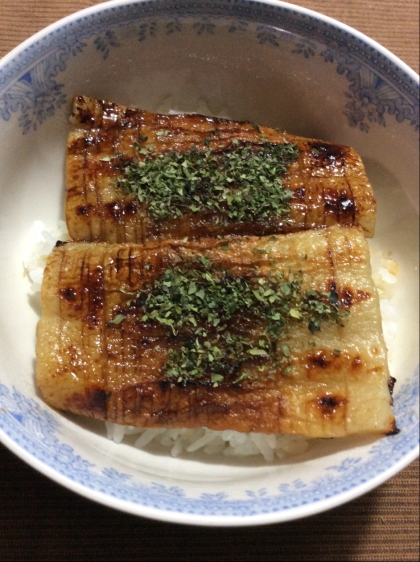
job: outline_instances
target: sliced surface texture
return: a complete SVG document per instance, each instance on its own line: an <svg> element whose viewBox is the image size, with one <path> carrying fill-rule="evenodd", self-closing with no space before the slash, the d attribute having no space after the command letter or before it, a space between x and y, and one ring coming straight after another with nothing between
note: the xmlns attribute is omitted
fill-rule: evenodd
<svg viewBox="0 0 420 562"><path fill-rule="evenodd" d="M335 227L277 236L173 241L145 245L72 242L55 247L47 263L42 290L43 313L37 329L37 381L46 401L57 408L118 423L146 427L205 427L269 433L278 432L317 437L329 437L368 433L386 434L396 430L391 408L390 381L380 315L378 297L371 278L368 249L361 228ZM237 361L231 354L236 344Z"/></svg>
<svg viewBox="0 0 420 562"><path fill-rule="evenodd" d="M84 96L75 96L71 120L73 128L68 138L67 156L66 220L71 237L79 241L133 242L142 243L153 240L211 237L222 235L263 235L291 232L334 225L360 225L367 237L373 236L375 227L376 202L360 156L352 148L284 133L278 130L248 122L239 122L193 114L166 115L130 108Z"/></svg>

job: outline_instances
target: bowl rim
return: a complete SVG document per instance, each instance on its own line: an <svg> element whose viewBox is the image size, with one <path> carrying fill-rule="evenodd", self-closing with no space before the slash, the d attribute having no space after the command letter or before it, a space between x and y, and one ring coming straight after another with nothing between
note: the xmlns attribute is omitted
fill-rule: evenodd
<svg viewBox="0 0 420 562"><path fill-rule="evenodd" d="M409 75L413 80L419 83L419 74L415 72L412 68L380 43L354 28L331 17L318 12L314 10L279 0L246 0L247 2L255 4L261 4L284 9L291 12L296 12L325 22L344 31L369 45L374 48ZM0 66L7 64L15 58L17 54L24 50L29 46L61 28L73 22L101 11L119 7L138 4L156 3L160 0L109 0L77 11L56 21L32 35L14 48L0 59ZM182 3L185 0L177 0Z"/></svg>
<svg viewBox="0 0 420 562"><path fill-rule="evenodd" d="M194 526L229 527L260 525L290 521L321 513L344 504L376 488L405 468L419 456L419 445L407 453L392 466L364 483L359 484L351 489L313 503L292 508L286 511L273 511L269 513L243 516L227 515L204 515L183 513L143 505L113 497L106 493L91 489L58 472L43 461L38 459L22 447L0 428L0 441L13 453L30 466L53 481L82 496L103 505L137 516L141 516L165 522L175 522ZM353 38L363 42L373 48L402 71L414 82L419 83L419 75L404 62L381 44L348 25L310 9L278 0L245 0L249 3L265 5L283 9L292 13L297 13L328 24L348 34ZM75 12L58 20L29 37L0 59L0 69L10 63L21 53L34 44L43 40L51 34L86 17L93 16L105 10L132 5L158 3L160 0L110 0ZM181 3L185 0L177 0Z"/></svg>
<svg viewBox="0 0 420 562"><path fill-rule="evenodd" d="M1 442L13 453L30 466L56 483L76 493L80 496L105 506L139 517L144 517L163 522L174 523L199 527L233 527L258 526L276 523L283 523L305 518L325 512L345 504L373 490L384 483L405 468L419 457L419 445L406 454L401 459L388 469L370 480L351 489L331 497L319 501L285 510L246 516L197 514L185 512L172 511L143 505L113 497L106 493L90 489L62 474L17 445L15 441L0 429Z"/></svg>

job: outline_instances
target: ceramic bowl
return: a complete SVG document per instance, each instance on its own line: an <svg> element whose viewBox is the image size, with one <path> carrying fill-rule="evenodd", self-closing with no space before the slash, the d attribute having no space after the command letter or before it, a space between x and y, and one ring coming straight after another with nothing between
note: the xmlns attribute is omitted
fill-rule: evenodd
<svg viewBox="0 0 420 562"><path fill-rule="evenodd" d="M29 39L0 62L0 263L0 436L5 445L33 467L64 486L101 503L134 514L167 521L203 525L252 525L300 518L340 505L378 486L414 460L418 453L418 125L418 76L392 54L363 35L335 21L305 9L271 0L180 0L120 1L105 3L67 17ZM177 110L202 112L279 127L289 132L353 146L362 155L378 201L378 224L372 244L397 261L400 267L394 301L397 327L390 356L391 374L397 379L394 407L401 433L381 439L357 438L317 441L305 453L275 463L219 459L197 455L174 458L162 452L136 450L130 445L118 445L107 439L103 425L53 411L39 397L34 381L35 329L40 313L39 295L31 295L22 263L31 247L34 220L41 220L49 231L63 218L65 146L72 95L84 94L155 111Z"/></svg>

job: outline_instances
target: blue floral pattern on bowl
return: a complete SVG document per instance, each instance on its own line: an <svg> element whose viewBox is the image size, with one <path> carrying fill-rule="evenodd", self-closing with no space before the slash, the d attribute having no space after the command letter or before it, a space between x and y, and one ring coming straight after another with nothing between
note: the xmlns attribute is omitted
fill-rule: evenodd
<svg viewBox="0 0 420 562"><path fill-rule="evenodd" d="M327 63L335 65L338 74L345 76L348 89L343 91L343 111L352 127L368 132L372 125L386 126L388 119L393 117L399 122L408 121L417 131L419 127L419 109L415 85L394 65L362 40L357 41L347 33L292 10L244 1L231 3L224 1L200 2L184 0L180 5L179 15L174 19L172 2L139 3L104 9L100 18L95 17L87 18L80 24L76 34L71 24L64 26L60 33L51 33L43 42L20 54L17 61L0 70L0 117L8 121L13 113L19 113L19 123L24 133L34 130L64 104L68 95L59 82L59 74L64 71L70 58L75 57L92 43L103 58L107 58L111 50L119 48L124 42L125 28L129 25L137 28L139 42L156 39L157 36L183 32L185 20L196 19L193 27L198 35L245 32L253 23L255 41L261 44L269 44L272 48L287 49L297 56L322 58ZM301 37L290 45L289 33L282 32L282 27ZM228 25L217 25L222 21ZM259 20L261 25L254 25Z"/></svg>
<svg viewBox="0 0 420 562"><path fill-rule="evenodd" d="M23 134L30 135L59 113L74 93L66 89L65 74L71 62L90 49L98 61L108 60L125 45L127 29L134 30L138 47L163 37L182 36L188 23L200 41L230 33L241 38L246 33L256 44L279 53L283 52L304 62L317 61L340 79L342 101L341 110L351 128L369 134L377 127L404 126L419 130L418 86L411 76L367 42L346 31L293 8L243 0L178 0L177 16L173 17L174 4L169 0L156 0L105 7L77 20L72 19L33 42L0 65L0 117L6 124L16 120ZM60 416L48 408L37 398L29 398L20 390L0 382L0 431L27 457L54 472L69 485L101 495L102 499L110 497L130 505L152 508L161 512L238 519L289 511L330 500L368 485L373 480L383 478L408 456L413 457L419 443L418 386L418 367L412 378L397 391L395 398L395 412L401 432L379 440L362 455L350 449L327 464L322 476L290 477L275 484L275 489L260 482L254 487L249 483L236 487L234 495L225 489L195 492L181 484L168 483L158 476L147 483L134 471L130 473L105 462L101 465L69 443Z"/></svg>
<svg viewBox="0 0 420 562"><path fill-rule="evenodd" d="M370 448L368 457L364 459L357 455L345 457L338 465L332 464L326 468L326 475L305 481L299 478L292 481L279 484L276 491L269 493L266 488L252 489L243 488L241 498L231 497L227 492L205 493L195 496L190 495L179 485L166 485L160 482L152 482L149 486L137 480L130 474L122 473L111 467L99 468L76 453L73 448L63 442L60 433L60 424L50 412L33 399L28 399L21 393L0 384L0 428L26 451L71 481L121 500L131 502L161 510L193 514L243 517L288 510L334 497L366 483L374 477L386 472L393 464L415 448L419 440L419 417L418 412L419 390L418 370L412 382L403 386L396 397L394 409L401 432L395 435L380 439Z"/></svg>

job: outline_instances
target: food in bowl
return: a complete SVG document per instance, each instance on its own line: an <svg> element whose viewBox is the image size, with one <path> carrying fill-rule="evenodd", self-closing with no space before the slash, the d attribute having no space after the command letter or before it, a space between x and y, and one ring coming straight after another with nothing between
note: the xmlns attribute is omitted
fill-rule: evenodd
<svg viewBox="0 0 420 562"><path fill-rule="evenodd" d="M360 228L335 227L271 237L234 237L186 242L173 240L146 245L71 242L55 247L47 263L42 290L43 315L38 327L37 360L37 382L47 402L60 409L108 421L142 427L233 429L241 432L288 433L312 437L331 437L366 433L383 434L395 432L395 420L391 410L390 380L382 331L378 297L371 278L368 247Z"/></svg>
<svg viewBox="0 0 420 562"><path fill-rule="evenodd" d="M75 96L71 120L74 128L70 133L67 145L66 219L70 235L75 240L141 243L172 238L236 235L264 235L295 231L337 224L362 226L366 236L372 237L375 229L376 201L360 157L353 148L283 133L278 130L249 122L241 122L189 114L167 115L149 112L83 96Z"/></svg>
<svg viewBox="0 0 420 562"><path fill-rule="evenodd" d="M384 482L416 456L418 444L418 326L415 303L418 286L416 256L418 214L414 206L417 187L415 136L418 79L384 49L337 23L287 5L259 2L190 4L176 14L181 27L169 36L166 25L173 20L173 5L165 0L158 2L144 2L104 4L70 18L27 43L2 65L6 103L1 133L6 149L2 151L2 174L9 188L2 191L4 268L1 403L2 439L25 460L58 482L95 500L139 515L192 524L229 525L257 524L289 520L319 512L348 501ZM362 156L378 202L378 216L373 247L400 263L400 272L390 304L396 315L394 336L388 339L390 370L397 379L394 410L401 433L382 439L359 437L310 441L310 449L296 458L265 467L261 457L248 460L219 457L209 459L202 453L170 459L154 441L141 451L129 445L140 435L143 441L158 430L143 429L117 446L105 438L104 423L50 409L33 384L34 332L40 309L37 295L28 300L26 280L22 278L20 256L25 257L32 242L32 221L41 219L49 232L63 215L63 170L71 97L80 92L163 113L173 109L268 124L310 138L320 138L355 147ZM96 47L110 32L117 41L105 52ZM156 22L155 33L139 41L139 29ZM194 24L211 22L212 32L199 33ZM164 430L158 437L183 431L201 433L197 430ZM115 425L114 440L118 431L131 431L131 426ZM47 112L52 99L57 101L53 116ZM230 30L240 20L245 21L245 29ZM302 55L308 40L314 54Z"/></svg>
<svg viewBox="0 0 420 562"><path fill-rule="evenodd" d="M211 431L258 434L288 434L306 437L333 437L357 434L389 434L398 431L391 408L393 380L389 373L380 317L379 300L370 274L369 251L364 236L373 236L377 204L360 158L353 149L312 139L305 139L252 123L185 114L171 115L156 114L78 95L73 99L72 129L67 144L66 220L73 242L58 245L49 257L42 289L43 315L37 330L37 382L47 402L57 408L107 421L109 433L114 439L120 425L150 430L139 441L153 440L155 429L200 430L198 441L212 442Z"/></svg>

